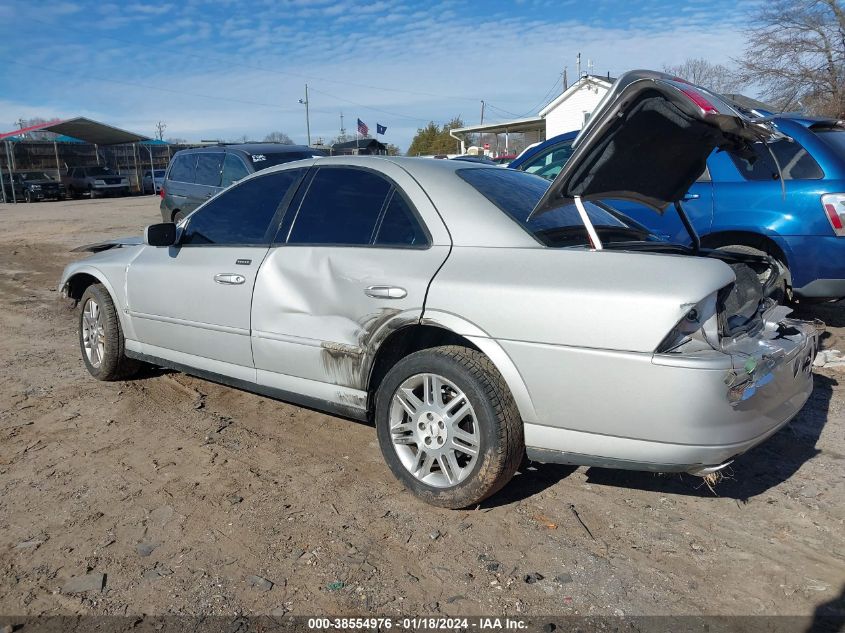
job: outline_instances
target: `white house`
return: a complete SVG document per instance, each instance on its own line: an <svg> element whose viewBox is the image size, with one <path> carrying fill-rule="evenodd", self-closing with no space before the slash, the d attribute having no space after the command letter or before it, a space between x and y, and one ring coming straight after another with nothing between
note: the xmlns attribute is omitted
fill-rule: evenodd
<svg viewBox="0 0 845 633"><path fill-rule="evenodd" d="M615 79L608 77L585 75L552 101L539 112L539 116L545 120L545 133L547 139L566 132L581 129L599 102L609 90Z"/></svg>
<svg viewBox="0 0 845 633"><path fill-rule="evenodd" d="M490 147L490 153L499 153L503 148L506 154L509 150L509 135L515 133L524 134L525 144L541 141L566 132L581 129L601 99L609 90L615 79L608 76L584 75L540 111L536 117L453 129L449 133L459 141L461 154L466 152L467 140L470 135L489 134L496 134L496 148ZM504 135L504 143L500 145L498 135Z"/></svg>

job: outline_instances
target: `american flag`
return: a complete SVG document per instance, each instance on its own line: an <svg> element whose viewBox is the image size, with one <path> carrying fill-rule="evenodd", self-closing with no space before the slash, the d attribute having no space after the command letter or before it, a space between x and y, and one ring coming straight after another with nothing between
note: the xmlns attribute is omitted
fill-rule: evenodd
<svg viewBox="0 0 845 633"><path fill-rule="evenodd" d="M357 127L358 131L362 136L366 136L368 134L369 130L367 125L359 118L357 120Z"/></svg>

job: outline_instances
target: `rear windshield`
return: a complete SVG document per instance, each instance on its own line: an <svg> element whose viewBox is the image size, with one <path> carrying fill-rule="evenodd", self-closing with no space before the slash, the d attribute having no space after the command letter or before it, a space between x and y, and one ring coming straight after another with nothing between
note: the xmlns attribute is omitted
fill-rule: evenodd
<svg viewBox="0 0 845 633"><path fill-rule="evenodd" d="M248 160L256 171L262 170L270 167L294 161L324 156L324 152L317 150L313 151L304 151L300 152L296 151L271 153L258 153L249 155Z"/></svg>
<svg viewBox="0 0 845 633"><path fill-rule="evenodd" d="M817 136L825 142L829 146L838 152L841 156L845 157L845 129L837 128L839 129L830 129L814 130Z"/></svg>
<svg viewBox="0 0 845 633"><path fill-rule="evenodd" d="M580 247L589 245L588 235L577 209L573 203L564 205L529 219L530 214L550 185L544 178L514 170L498 168L483 169L461 169L456 172L461 178L472 186L540 242L549 247ZM658 240L647 229L607 205L585 202L584 206L603 243L626 243Z"/></svg>

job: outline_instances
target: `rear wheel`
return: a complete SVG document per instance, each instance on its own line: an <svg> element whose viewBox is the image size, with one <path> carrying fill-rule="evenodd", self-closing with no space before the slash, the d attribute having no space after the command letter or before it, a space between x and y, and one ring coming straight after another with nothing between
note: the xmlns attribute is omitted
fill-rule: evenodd
<svg viewBox="0 0 845 633"><path fill-rule="evenodd" d="M125 342L113 300L103 285L94 283L86 289L82 297L79 325L79 339L84 363L90 374L99 380L112 381L130 377L137 372L141 364L125 355Z"/></svg>
<svg viewBox="0 0 845 633"><path fill-rule="evenodd" d="M504 380L487 357L475 350L458 346L444 346L420 351L405 357L390 370L379 387L376 399L376 426L381 450L393 474L421 499L433 505L451 508L463 508L478 503L503 487L517 470L525 451L522 420Z"/></svg>
<svg viewBox="0 0 845 633"><path fill-rule="evenodd" d="M788 304L791 300L791 289L788 282L789 278L789 271L785 263L781 261L770 253L750 246L740 244L717 246L715 250L735 253L745 255L751 255L761 257L769 257L775 260L779 266L779 270L777 271L781 278L778 282L778 289L773 293L772 297L782 304ZM765 284L768 277L765 275L758 275L761 284Z"/></svg>

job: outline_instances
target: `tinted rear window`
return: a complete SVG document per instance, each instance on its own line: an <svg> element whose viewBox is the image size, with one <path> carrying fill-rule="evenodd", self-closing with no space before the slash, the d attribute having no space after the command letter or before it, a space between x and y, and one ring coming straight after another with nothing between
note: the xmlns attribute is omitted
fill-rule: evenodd
<svg viewBox="0 0 845 633"><path fill-rule="evenodd" d="M778 164L784 180L794 180L817 179L823 178L823 172L815 160L799 142L783 139L768 144L758 143L753 144L754 157L745 158L732 153L730 155L732 160L741 173L747 180L760 181L779 180ZM773 153L778 162L772 158Z"/></svg>
<svg viewBox="0 0 845 633"><path fill-rule="evenodd" d="M189 183L193 183L194 179L196 164L196 154L190 153L188 154L182 154L175 157L171 166L168 178L174 181Z"/></svg>
<svg viewBox="0 0 845 633"><path fill-rule="evenodd" d="M216 187L220 185L221 172L224 155L223 153L199 153L197 161L195 183L197 184Z"/></svg>
<svg viewBox="0 0 845 633"><path fill-rule="evenodd" d="M586 229L574 204L566 204L529 219L530 213L551 184L541 177L509 169L486 169L460 170L456 173L544 245L552 247L584 246L589 243ZM584 206L603 243L618 243L656 240L647 229L607 205L585 202Z"/></svg>

